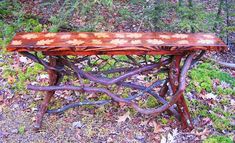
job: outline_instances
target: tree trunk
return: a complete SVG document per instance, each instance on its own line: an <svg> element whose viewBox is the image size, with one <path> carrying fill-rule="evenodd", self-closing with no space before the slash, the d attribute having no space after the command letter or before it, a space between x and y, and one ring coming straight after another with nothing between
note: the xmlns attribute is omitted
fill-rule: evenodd
<svg viewBox="0 0 235 143"><path fill-rule="evenodd" d="M218 9L216 17L215 22L213 29L215 31L216 31L218 27L218 23L216 22L219 20L222 10L222 8L224 0L220 0Z"/></svg>
<svg viewBox="0 0 235 143"><path fill-rule="evenodd" d="M193 7L193 0L188 0L188 6L192 11ZM195 29L191 24L191 32L194 33L195 33ZM189 18L192 22L193 20L193 16L192 14Z"/></svg>

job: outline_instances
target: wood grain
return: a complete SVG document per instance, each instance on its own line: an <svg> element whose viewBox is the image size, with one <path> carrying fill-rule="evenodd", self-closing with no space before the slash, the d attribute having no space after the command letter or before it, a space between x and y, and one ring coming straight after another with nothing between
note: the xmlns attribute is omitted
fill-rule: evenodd
<svg viewBox="0 0 235 143"><path fill-rule="evenodd" d="M41 51L45 54L52 55L100 55L104 54L113 55L131 55L138 54L136 55L145 54L171 54L176 55L184 52L202 50L214 51L218 51L227 50L227 47L222 40L218 38L212 34L203 33L187 34L183 34L163 32L129 33L117 33L105 32L101 33L91 32L70 32L50 33L42 32L40 33L17 33L10 44L8 45L7 50L11 52L14 51L22 52L23 51Z"/></svg>

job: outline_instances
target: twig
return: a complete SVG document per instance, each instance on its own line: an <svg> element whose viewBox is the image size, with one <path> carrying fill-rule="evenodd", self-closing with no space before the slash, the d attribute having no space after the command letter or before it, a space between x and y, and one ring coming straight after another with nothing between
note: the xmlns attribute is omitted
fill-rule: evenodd
<svg viewBox="0 0 235 143"><path fill-rule="evenodd" d="M228 63L220 61L215 60L211 58L205 58L216 63L220 65L221 66L233 69L235 69L235 64L231 63Z"/></svg>

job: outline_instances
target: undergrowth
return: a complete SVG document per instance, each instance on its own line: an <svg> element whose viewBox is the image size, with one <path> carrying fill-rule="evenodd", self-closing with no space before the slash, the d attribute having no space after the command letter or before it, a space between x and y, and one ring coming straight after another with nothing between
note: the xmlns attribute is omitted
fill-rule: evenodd
<svg viewBox="0 0 235 143"><path fill-rule="evenodd" d="M220 71L215 65L212 65L212 63L207 62L201 64L189 72L190 81L186 91L188 92L191 91L197 91L195 92L200 93L204 90L208 92L211 92L219 94L230 95L235 95L235 89L234 91L235 85L235 78L231 77L228 73ZM223 84L224 82L230 85L231 86L227 86L223 87ZM213 84L215 84L215 81L219 81L218 82L216 87L213 87Z"/></svg>

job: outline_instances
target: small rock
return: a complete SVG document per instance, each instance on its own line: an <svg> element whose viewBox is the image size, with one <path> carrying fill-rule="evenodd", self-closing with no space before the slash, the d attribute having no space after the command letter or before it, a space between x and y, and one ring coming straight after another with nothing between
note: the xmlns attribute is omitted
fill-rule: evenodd
<svg viewBox="0 0 235 143"><path fill-rule="evenodd" d="M18 129L15 129L11 130L11 133L16 134L18 133Z"/></svg>
<svg viewBox="0 0 235 143"><path fill-rule="evenodd" d="M7 99L12 99L14 96L14 94L9 94L7 97Z"/></svg>
<svg viewBox="0 0 235 143"><path fill-rule="evenodd" d="M74 101L73 97L69 96L65 96L64 98L68 101Z"/></svg>
<svg viewBox="0 0 235 143"><path fill-rule="evenodd" d="M110 137L108 137L107 142L107 143L111 143L114 142L112 138Z"/></svg>
<svg viewBox="0 0 235 143"><path fill-rule="evenodd" d="M81 121L77 121L79 122L73 122L72 125L74 128L81 128L82 126L82 125Z"/></svg>
<svg viewBox="0 0 235 143"><path fill-rule="evenodd" d="M17 109L19 108L19 105L18 104L14 104L13 103L12 108Z"/></svg>
<svg viewBox="0 0 235 143"><path fill-rule="evenodd" d="M25 57L21 56L19 59L19 61L23 63L27 63L28 61L29 60Z"/></svg>
<svg viewBox="0 0 235 143"><path fill-rule="evenodd" d="M142 135L135 135L135 139L143 141L141 140L144 140L145 137Z"/></svg>
<svg viewBox="0 0 235 143"><path fill-rule="evenodd" d="M38 111L38 108L31 108L31 111L34 112Z"/></svg>

